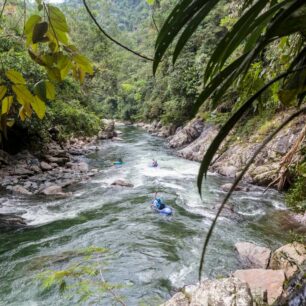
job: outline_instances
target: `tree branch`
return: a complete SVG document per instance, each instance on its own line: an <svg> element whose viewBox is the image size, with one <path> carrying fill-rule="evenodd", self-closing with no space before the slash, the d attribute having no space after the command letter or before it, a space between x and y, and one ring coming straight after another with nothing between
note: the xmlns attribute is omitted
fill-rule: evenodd
<svg viewBox="0 0 306 306"><path fill-rule="evenodd" d="M92 13L87 4L86 0L82 0L87 12L96 25L100 31L105 36L114 43L127 51L143 59L150 61L154 61L153 59L141 54L138 52L133 50L116 40L107 33L100 25Z"/></svg>

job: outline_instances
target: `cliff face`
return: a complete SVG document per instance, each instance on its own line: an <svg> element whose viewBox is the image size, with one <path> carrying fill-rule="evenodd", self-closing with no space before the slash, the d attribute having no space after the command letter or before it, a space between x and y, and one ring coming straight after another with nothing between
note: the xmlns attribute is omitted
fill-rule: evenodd
<svg viewBox="0 0 306 306"><path fill-rule="evenodd" d="M263 139L273 131L289 114L284 113L279 113L270 121L274 124L267 125L263 130L255 130L250 134L242 138L238 137L233 133L222 145L211 166L210 170L219 174L233 178L237 176L260 145ZM257 157L254 163L246 174L244 179L248 182L259 185L266 186L275 181L278 175L282 159L296 141L305 124L306 116L299 118L283 129L262 151ZM160 136L169 136L168 141L169 147L176 149L178 155L184 158L200 162L213 139L217 135L219 128L215 125L203 121L199 119L194 119L185 126L177 129L173 136L168 135L172 133L160 133L166 129L156 122L149 126L144 126L150 132ZM295 163L299 157L297 155L294 160Z"/></svg>

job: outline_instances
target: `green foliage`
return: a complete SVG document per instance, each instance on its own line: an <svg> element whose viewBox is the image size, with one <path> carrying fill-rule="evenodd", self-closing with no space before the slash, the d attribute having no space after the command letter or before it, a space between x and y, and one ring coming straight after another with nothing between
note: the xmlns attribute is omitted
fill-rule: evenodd
<svg viewBox="0 0 306 306"><path fill-rule="evenodd" d="M97 134L101 128L100 118L95 115L94 113L90 112L83 107L78 100L72 100L68 102L55 101L50 104L49 108L52 124L56 126L60 129L62 138L66 138L70 136L92 136Z"/></svg>
<svg viewBox="0 0 306 306"><path fill-rule="evenodd" d="M295 181L291 187L286 195L286 202L291 209L295 212L300 213L305 213L306 209L306 187L305 189L306 183L306 162L305 162L296 167L298 168L296 172L297 174Z"/></svg>
<svg viewBox="0 0 306 306"><path fill-rule="evenodd" d="M116 284L111 284L105 280L102 273L103 269L101 262L101 257L108 249L92 246L90 247L69 252L70 256L74 254L75 259L67 263L59 269L53 270L47 270L41 273L37 277L41 284L43 291L46 292L50 290L58 290L68 301L79 303L84 303L89 301L93 303L100 301L106 294L110 295L111 299L118 303L123 304L122 298L115 293L114 290L123 287Z"/></svg>

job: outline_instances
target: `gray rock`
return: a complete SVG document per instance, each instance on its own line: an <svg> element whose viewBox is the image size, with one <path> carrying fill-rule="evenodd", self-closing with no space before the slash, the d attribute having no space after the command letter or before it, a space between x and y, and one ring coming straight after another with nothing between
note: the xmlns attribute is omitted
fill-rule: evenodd
<svg viewBox="0 0 306 306"><path fill-rule="evenodd" d="M231 189L232 185L231 183L225 183L227 184L223 184L221 187L222 190L226 192L227 192ZM243 188L239 186L236 186L234 190L237 191L241 191Z"/></svg>
<svg viewBox="0 0 306 306"><path fill-rule="evenodd" d="M283 286L285 279L284 270L276 270L254 269L249 269L247 270L239 270L235 271L234 276L239 279L243 282L246 282L249 286L251 290L253 297L268 303L269 305L274 303L281 295L283 290Z"/></svg>
<svg viewBox="0 0 306 306"><path fill-rule="evenodd" d="M181 292L176 294L168 301L161 306L222 306L252 306L253 304L252 297L248 285L233 277L216 280L208 280L204 281L197 285L193 286L188 286Z"/></svg>
<svg viewBox="0 0 306 306"><path fill-rule="evenodd" d="M26 226L26 222L25 219L17 215L13 214L0 214L0 229L3 229L8 230L22 228Z"/></svg>
<svg viewBox="0 0 306 306"><path fill-rule="evenodd" d="M32 193L22 186L20 185L15 185L17 186L13 186L11 190L15 193L17 193L25 195L31 195Z"/></svg>
<svg viewBox="0 0 306 306"><path fill-rule="evenodd" d="M27 176L32 175L35 173L32 170L28 169L23 166L19 167L17 166L15 169L14 167L12 172L14 175Z"/></svg>
<svg viewBox="0 0 306 306"><path fill-rule="evenodd" d="M271 254L271 250L269 248L258 246L252 243L246 242L239 242L235 244L235 248L244 267L251 268L261 268L266 269L268 266Z"/></svg>
<svg viewBox="0 0 306 306"><path fill-rule="evenodd" d="M62 187L57 185L52 185L50 186L49 186L45 188L41 191L42 194L47 195L54 195L59 196L57 195L63 196L67 195L67 194L63 192Z"/></svg>
<svg viewBox="0 0 306 306"><path fill-rule="evenodd" d="M287 279L294 275L294 274L298 269L306 260L306 249L305 245L297 242L293 242L293 243L285 245L273 252L269 266L270 268L275 269L280 269L284 270Z"/></svg>
<svg viewBox="0 0 306 306"><path fill-rule="evenodd" d="M53 163L55 163L62 166L63 165L70 160L68 159L70 158L64 157L56 157L48 155L46 155L45 158L48 162Z"/></svg>
<svg viewBox="0 0 306 306"><path fill-rule="evenodd" d="M47 163L43 161L40 163L40 166L43 171L47 171L52 170L52 166Z"/></svg>
<svg viewBox="0 0 306 306"><path fill-rule="evenodd" d="M73 163L71 169L72 167L72 170L80 172L87 172L89 168L87 163L83 162L78 162L80 163Z"/></svg>
<svg viewBox="0 0 306 306"><path fill-rule="evenodd" d="M134 185L124 180L120 179L119 179L115 181L110 185L125 187L134 187Z"/></svg>

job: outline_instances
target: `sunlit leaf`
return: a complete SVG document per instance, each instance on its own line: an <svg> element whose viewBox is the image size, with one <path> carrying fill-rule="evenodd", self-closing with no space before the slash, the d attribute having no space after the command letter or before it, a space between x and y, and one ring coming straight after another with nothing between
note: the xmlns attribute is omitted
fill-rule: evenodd
<svg viewBox="0 0 306 306"><path fill-rule="evenodd" d="M25 26L24 30L25 34L29 34L33 32L34 27L37 23L41 21L41 17L38 15L31 15L27 21L25 25Z"/></svg>
<svg viewBox="0 0 306 306"><path fill-rule="evenodd" d="M47 6L48 8L50 19L52 26L55 30L58 30L64 32L69 32L69 29L67 24L65 15L62 13L60 9L56 7L49 4Z"/></svg>
<svg viewBox="0 0 306 306"><path fill-rule="evenodd" d="M13 96L9 96L5 97L2 101L2 115L5 114L7 114L8 113L13 102Z"/></svg>
<svg viewBox="0 0 306 306"><path fill-rule="evenodd" d="M26 83L26 82L22 75L18 71L11 69L7 71L6 70L6 75L10 81L14 83L15 84L20 84L25 85Z"/></svg>
<svg viewBox="0 0 306 306"><path fill-rule="evenodd" d="M43 119L45 115L46 109L46 104L37 96L36 95L32 101L31 100L31 105L33 109L37 115L39 119Z"/></svg>
<svg viewBox="0 0 306 306"><path fill-rule="evenodd" d="M54 100L55 96L55 88L53 84L49 81L43 80L41 80L34 85L34 93L42 99L43 101L48 100Z"/></svg>
<svg viewBox="0 0 306 306"><path fill-rule="evenodd" d="M90 74L93 74L93 68L91 62L83 55L79 54L75 56L74 56L73 60L81 66L83 71L88 73Z"/></svg>
<svg viewBox="0 0 306 306"><path fill-rule="evenodd" d="M7 91L7 87L3 85L1 85L0 88L0 100L4 97Z"/></svg>

